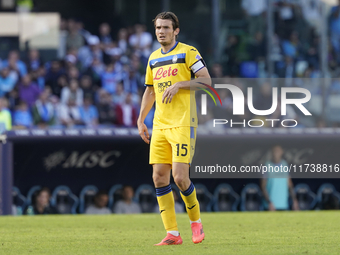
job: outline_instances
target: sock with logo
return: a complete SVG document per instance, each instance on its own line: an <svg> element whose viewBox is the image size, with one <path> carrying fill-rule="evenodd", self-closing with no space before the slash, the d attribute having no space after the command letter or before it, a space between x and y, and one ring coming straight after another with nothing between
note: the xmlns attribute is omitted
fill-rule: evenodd
<svg viewBox="0 0 340 255"><path fill-rule="evenodd" d="M164 187L158 188L156 188L156 194L159 206L159 209L164 226L167 231L178 231L178 230L175 211L175 204L173 195L170 183L169 185ZM177 234L174 232L173 232L175 236Z"/></svg>
<svg viewBox="0 0 340 255"><path fill-rule="evenodd" d="M190 221L193 222L200 220L200 209L196 194L196 190L192 182L189 187L186 191L181 192L181 196L184 202L185 202L186 210L188 214Z"/></svg>

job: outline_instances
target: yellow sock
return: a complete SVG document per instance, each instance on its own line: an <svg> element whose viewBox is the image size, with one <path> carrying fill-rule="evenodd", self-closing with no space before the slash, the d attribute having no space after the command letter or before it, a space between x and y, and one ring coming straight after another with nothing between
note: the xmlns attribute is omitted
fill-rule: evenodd
<svg viewBox="0 0 340 255"><path fill-rule="evenodd" d="M159 209L164 226L167 232L168 231L178 231L178 230L175 211L175 204L173 195L170 183L168 186L160 188L156 188L156 193L159 206Z"/></svg>
<svg viewBox="0 0 340 255"><path fill-rule="evenodd" d="M190 221L196 221L200 219L200 208L199 203L197 199L196 192L196 190L192 182L189 187L186 191L182 192L181 191L181 196L184 202L185 202L186 210L188 214Z"/></svg>

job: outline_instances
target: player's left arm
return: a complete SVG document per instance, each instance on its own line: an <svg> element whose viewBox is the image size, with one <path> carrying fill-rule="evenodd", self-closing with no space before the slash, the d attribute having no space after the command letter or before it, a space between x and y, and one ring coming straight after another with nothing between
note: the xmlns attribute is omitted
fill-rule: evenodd
<svg viewBox="0 0 340 255"><path fill-rule="evenodd" d="M179 89L196 90L199 88L203 88L207 85L211 86L211 79L208 70L204 61L198 51L194 47L190 47L192 48L187 52L186 57L186 63L190 71L194 74L196 78L192 80L186 81L180 81L169 87L164 91L162 99L162 103L171 103L173 97L178 93Z"/></svg>

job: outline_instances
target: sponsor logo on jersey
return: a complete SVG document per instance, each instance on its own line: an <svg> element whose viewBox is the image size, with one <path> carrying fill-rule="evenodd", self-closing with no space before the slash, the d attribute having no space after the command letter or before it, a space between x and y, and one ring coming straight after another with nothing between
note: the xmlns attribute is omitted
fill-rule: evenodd
<svg viewBox="0 0 340 255"><path fill-rule="evenodd" d="M161 80L159 79L164 78L172 76L176 76L178 72L178 69L177 68L173 69L172 70L171 66L167 69L163 69L163 67L161 67L158 69L154 78L154 80Z"/></svg>
<svg viewBox="0 0 340 255"><path fill-rule="evenodd" d="M167 82L158 83L158 92L160 93L164 92L166 88L170 87L172 85L171 81L165 81Z"/></svg>

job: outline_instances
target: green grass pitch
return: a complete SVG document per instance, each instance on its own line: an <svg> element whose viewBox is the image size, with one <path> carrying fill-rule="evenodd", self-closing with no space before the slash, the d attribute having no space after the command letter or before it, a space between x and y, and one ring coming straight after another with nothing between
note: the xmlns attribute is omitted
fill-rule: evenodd
<svg viewBox="0 0 340 255"><path fill-rule="evenodd" d="M158 242L166 236L159 214L90 216L82 215L58 216L34 216L12 217L0 217L0 255L11 254L15 255L22 254L73 254L100 254L199 254L287 254L340 254L340 211L313 211L311 212L264 212L244 213L240 212L232 213L209 213L201 214L206 237L202 244L193 244L191 240L191 233L187 214L177 215L178 225L184 244L177 246L168 246L156 247L152 245Z"/></svg>

